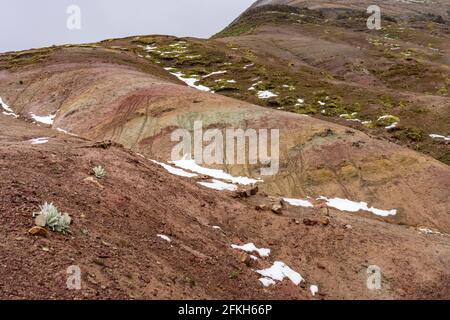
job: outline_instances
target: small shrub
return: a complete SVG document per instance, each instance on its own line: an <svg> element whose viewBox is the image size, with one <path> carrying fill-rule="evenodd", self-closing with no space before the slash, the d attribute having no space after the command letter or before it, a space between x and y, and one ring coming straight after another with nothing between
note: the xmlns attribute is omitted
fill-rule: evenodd
<svg viewBox="0 0 450 320"><path fill-rule="evenodd" d="M409 128L406 130L406 134L407 138L411 140L416 142L424 140L425 134L423 130L416 128Z"/></svg>
<svg viewBox="0 0 450 320"><path fill-rule="evenodd" d="M229 275L229 278L232 279L238 279L240 274L240 271L238 270L233 270L235 271L231 271Z"/></svg>
<svg viewBox="0 0 450 320"><path fill-rule="evenodd" d="M386 127L391 125L400 121L400 118L392 115L383 115L385 116L381 116L376 122L376 125Z"/></svg>
<svg viewBox="0 0 450 320"><path fill-rule="evenodd" d="M92 169L94 176L98 179L103 179L105 177L106 173L105 169L104 168L100 166L97 166Z"/></svg>
<svg viewBox="0 0 450 320"><path fill-rule="evenodd" d="M33 213L33 217L40 220L39 224L43 227L47 227L54 231L59 232L64 234L69 231L69 226L71 222L70 216L66 213L60 213L55 206L51 202L49 205L46 201L43 206L39 206L40 210L41 211Z"/></svg>

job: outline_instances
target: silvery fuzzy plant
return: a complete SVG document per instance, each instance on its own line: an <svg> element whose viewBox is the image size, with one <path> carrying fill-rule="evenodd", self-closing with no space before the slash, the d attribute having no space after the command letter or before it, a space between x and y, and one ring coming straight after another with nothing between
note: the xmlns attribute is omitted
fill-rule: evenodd
<svg viewBox="0 0 450 320"><path fill-rule="evenodd" d="M103 179L105 177L106 173L105 169L104 168L100 166L97 166L92 169L92 170L94 174L94 176L98 179Z"/></svg>
<svg viewBox="0 0 450 320"><path fill-rule="evenodd" d="M70 217L67 213L60 213L56 207L52 203L48 204L46 201L43 206L39 206L40 210L41 211L33 213L33 217L36 217L36 225L43 227L47 227L54 231L66 234L66 232L70 232L69 227L72 219Z"/></svg>

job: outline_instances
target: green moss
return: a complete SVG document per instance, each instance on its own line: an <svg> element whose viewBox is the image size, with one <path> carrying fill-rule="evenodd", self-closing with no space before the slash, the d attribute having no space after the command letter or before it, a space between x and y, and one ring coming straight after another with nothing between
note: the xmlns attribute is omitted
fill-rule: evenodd
<svg viewBox="0 0 450 320"><path fill-rule="evenodd" d="M437 92L438 95L442 95L444 96L448 95L448 88L444 86L444 87L439 88Z"/></svg>
<svg viewBox="0 0 450 320"><path fill-rule="evenodd" d="M21 67L38 63L44 60L53 52L58 48L52 47L50 48L36 49L12 53L1 56L1 65L6 68L14 68Z"/></svg>
<svg viewBox="0 0 450 320"><path fill-rule="evenodd" d="M424 131L418 128L407 128L406 131L406 136L408 139L416 142L424 140L425 135Z"/></svg>
<svg viewBox="0 0 450 320"><path fill-rule="evenodd" d="M267 23L279 25L286 24L293 24L305 22L324 22L324 17L319 11L315 10L302 9L286 5L265 5L251 9L245 12L238 19L222 31L212 37L215 38L222 38L242 35L251 33L255 29L260 26Z"/></svg>
<svg viewBox="0 0 450 320"><path fill-rule="evenodd" d="M300 106L294 106L296 107L292 109L292 112L302 114L313 115L318 113L318 108L310 104L306 103Z"/></svg>
<svg viewBox="0 0 450 320"><path fill-rule="evenodd" d="M343 99L337 98L332 98L327 100L325 109L326 111L326 115L329 116L339 116L343 114L349 114L349 115L360 112L361 111L361 107L359 103L350 103L348 104L341 101Z"/></svg>
<svg viewBox="0 0 450 320"><path fill-rule="evenodd" d="M239 85L239 84L233 82L229 82L229 80L228 80L221 79L217 81L216 80L214 85L210 87L212 91L219 92L234 91L238 91L242 89Z"/></svg>
<svg viewBox="0 0 450 320"><path fill-rule="evenodd" d="M390 115L385 115L381 117L376 121L376 125L386 127L391 125L400 121L400 118L396 116Z"/></svg>
<svg viewBox="0 0 450 320"><path fill-rule="evenodd" d="M152 45L156 44L160 42L160 39L157 37L149 36L147 37L135 37L135 39L131 42L133 42L145 45Z"/></svg>
<svg viewBox="0 0 450 320"><path fill-rule="evenodd" d="M363 124L363 126L369 129L373 129L375 126L373 122L374 121L364 121Z"/></svg>
<svg viewBox="0 0 450 320"><path fill-rule="evenodd" d="M235 270L231 272L230 271L229 278L234 280L239 278L240 274L240 271L239 270Z"/></svg>
<svg viewBox="0 0 450 320"><path fill-rule="evenodd" d="M207 75L209 72L205 67L201 66L196 66L191 68L183 70L183 73L187 76L203 75Z"/></svg>

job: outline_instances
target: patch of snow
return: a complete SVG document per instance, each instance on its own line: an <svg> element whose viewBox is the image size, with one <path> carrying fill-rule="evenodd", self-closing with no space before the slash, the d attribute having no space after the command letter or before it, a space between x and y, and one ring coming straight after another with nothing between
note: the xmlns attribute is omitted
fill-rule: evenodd
<svg viewBox="0 0 450 320"><path fill-rule="evenodd" d="M222 228L218 226L212 226L213 229L218 230L222 230Z"/></svg>
<svg viewBox="0 0 450 320"><path fill-rule="evenodd" d="M386 217L397 214L397 210L384 210L378 209L371 207L369 208L367 202L356 202L346 199L337 198L331 199L322 196L317 199L326 201L328 206L335 208L342 211L353 212L357 212L361 210L364 211L370 212L374 214L379 216Z"/></svg>
<svg viewBox="0 0 450 320"><path fill-rule="evenodd" d="M382 115L384 116L380 116L377 121L380 121L385 119L393 117L390 115Z"/></svg>
<svg viewBox="0 0 450 320"><path fill-rule="evenodd" d="M225 70L221 71L219 71L211 72L211 73L204 76L203 77L203 78L207 78L213 76L213 75L224 74L228 72Z"/></svg>
<svg viewBox="0 0 450 320"><path fill-rule="evenodd" d="M442 135L436 134L430 134L429 136L433 139L441 139L445 141L450 141L450 136L447 137Z"/></svg>
<svg viewBox="0 0 450 320"><path fill-rule="evenodd" d="M300 98L296 100L298 101L297 102L295 106L302 106L304 104L305 100Z"/></svg>
<svg viewBox="0 0 450 320"><path fill-rule="evenodd" d="M268 287L272 285L275 285L276 284L274 280L270 278L260 278L259 281L264 285L262 286Z"/></svg>
<svg viewBox="0 0 450 320"><path fill-rule="evenodd" d="M160 234L159 234L156 236L163 240L169 242L171 242L171 240L168 236Z"/></svg>
<svg viewBox="0 0 450 320"><path fill-rule="evenodd" d="M1 97L0 98L0 106L6 111L3 111L3 114L8 116L12 116L16 118L20 117L19 116L15 114L13 110L3 101Z"/></svg>
<svg viewBox="0 0 450 320"><path fill-rule="evenodd" d="M310 288L311 293L314 297L319 291L319 289L317 285L311 285Z"/></svg>
<svg viewBox="0 0 450 320"><path fill-rule="evenodd" d="M249 243L241 246L237 245L231 245L232 248L235 249L244 251L249 253L256 252L262 257L266 257L270 255L271 250L266 248L257 248L253 243Z"/></svg>
<svg viewBox="0 0 450 320"><path fill-rule="evenodd" d="M32 113L30 113L33 120L34 120L37 122L49 125L52 125L56 116L56 114L52 115L43 116L39 116Z"/></svg>
<svg viewBox="0 0 450 320"><path fill-rule="evenodd" d="M260 270L256 270L256 272L264 277L263 279L270 279L274 280L272 284L276 281L283 281L285 277L289 279L296 285L298 285L304 280L301 275L293 270L284 263L276 260L272 267L266 269ZM260 278L260 281L264 283ZM270 281L265 281L268 282Z"/></svg>
<svg viewBox="0 0 450 320"><path fill-rule="evenodd" d="M386 127L385 128L385 129L390 130L395 129L397 127L398 123L399 122L396 122Z"/></svg>
<svg viewBox="0 0 450 320"><path fill-rule="evenodd" d="M236 185L227 183L214 179L213 178L212 182L197 182L201 185L208 188L220 191L226 190L229 191L235 191L238 189Z"/></svg>
<svg viewBox="0 0 450 320"><path fill-rule="evenodd" d="M168 71L172 74L172 75L176 76L179 80L184 82L185 83L190 87L194 88L198 90L207 92L211 91L210 88L207 87L202 85L197 85L195 84L199 81L198 79L193 77L191 78L189 78L185 77L183 73L179 72L170 72L173 69L171 68L164 68Z"/></svg>
<svg viewBox="0 0 450 320"><path fill-rule="evenodd" d="M11 116L15 118L16 118L20 117L14 113L11 113L3 111L2 113L7 116Z"/></svg>
<svg viewBox="0 0 450 320"><path fill-rule="evenodd" d="M57 131L73 136L76 136L77 138L77 135L69 132L68 131L61 128L56 128Z"/></svg>
<svg viewBox="0 0 450 320"><path fill-rule="evenodd" d="M144 47L144 50L148 52L151 52L156 50L159 48L156 46L148 45Z"/></svg>
<svg viewBox="0 0 450 320"><path fill-rule="evenodd" d="M259 91L257 94L258 98L261 99L268 99L272 97L276 97L279 95L268 90L265 91Z"/></svg>
<svg viewBox="0 0 450 320"><path fill-rule="evenodd" d="M256 256L252 255L250 255L250 258L253 260L257 261L258 259Z"/></svg>
<svg viewBox="0 0 450 320"><path fill-rule="evenodd" d="M30 140L30 141L32 145L37 145L44 144L48 143L49 139L50 138L44 137L40 137L42 138L34 138Z"/></svg>
<svg viewBox="0 0 450 320"><path fill-rule="evenodd" d="M183 58L190 59L195 59L200 58L203 56L199 55L187 55Z"/></svg>
<svg viewBox="0 0 450 320"><path fill-rule="evenodd" d="M166 57L172 55L174 55L174 57L178 57L180 56L180 52L178 51L168 51L160 53L160 56Z"/></svg>
<svg viewBox="0 0 450 320"><path fill-rule="evenodd" d="M296 89L295 86L291 85L285 85L287 84L281 86L284 88L290 89L288 90L290 91L294 91Z"/></svg>
<svg viewBox="0 0 450 320"><path fill-rule="evenodd" d="M247 69L255 65L254 63L251 63L246 65L242 68L244 69Z"/></svg>
<svg viewBox="0 0 450 320"><path fill-rule="evenodd" d="M441 235L443 234L437 231L434 231L428 228L421 227L418 229L420 233L425 234L436 234Z"/></svg>
<svg viewBox="0 0 450 320"><path fill-rule="evenodd" d="M313 207L313 205L310 201L306 200L298 199L284 198L283 200L287 202L289 204L293 206L304 207Z"/></svg>
<svg viewBox="0 0 450 320"><path fill-rule="evenodd" d="M198 175L194 173L190 173L178 168L173 167L169 165L153 160L151 160L152 162L161 166L167 171L172 174L174 175L191 178L196 176Z"/></svg>
<svg viewBox="0 0 450 320"><path fill-rule="evenodd" d="M246 177L235 177L219 169L212 169L203 167L199 165L193 160L189 159L189 156L185 156L183 159L176 161L172 161L171 163L180 168L194 172L202 175L206 175L213 178L218 179L229 181L233 183L244 185L249 185L257 183L263 181L260 179L258 180Z"/></svg>
<svg viewBox="0 0 450 320"><path fill-rule="evenodd" d="M325 106L325 103L321 101L318 101L319 105L321 106Z"/></svg>

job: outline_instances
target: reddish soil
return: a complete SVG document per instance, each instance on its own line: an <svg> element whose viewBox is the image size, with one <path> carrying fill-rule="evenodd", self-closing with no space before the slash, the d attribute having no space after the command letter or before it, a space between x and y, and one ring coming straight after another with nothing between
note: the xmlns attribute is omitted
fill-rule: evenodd
<svg viewBox="0 0 450 320"><path fill-rule="evenodd" d="M392 299L450 298L450 275L448 269L450 253L449 235L422 235L414 228L389 224L346 213L331 211L330 225L308 226L301 222L304 218L319 219L324 217L324 212L290 208L280 216L267 211L255 211L254 205L267 199L261 194L246 200L232 198L228 193L212 191L199 186L195 181L170 175L163 169L117 145L99 149L90 141L61 134L0 114L0 192L2 196L0 219L1 246L0 283L2 299L176 299L311 299L308 289L310 284L318 284L320 289L319 299L344 299L359 298ZM73 217L70 236L51 233L49 239L28 235L27 230L34 225L32 215L44 201L52 202ZM263 289L253 268L269 267L276 260L283 261L305 278L306 285L296 286L286 280L272 287ZM251 268L241 262L241 253L230 248L230 244L244 244L249 242L272 249L271 255ZM366 268L373 264L380 265L383 273L383 290L373 292L366 288ZM66 290L66 268L71 265L79 265L82 271L82 291ZM92 167L101 164L107 171L106 179L100 181L102 187L84 181ZM34 137L50 137L48 144L32 145L28 140ZM156 234L165 234L172 239L171 244L159 239ZM212 229L214 225L221 226L222 232Z"/></svg>
<svg viewBox="0 0 450 320"><path fill-rule="evenodd" d="M450 143L431 140L427 133L449 133L448 69L450 52L447 39L448 21L414 21L411 29L396 23L377 34L367 34L352 20L333 17L342 11L342 1L329 2L280 0L257 2L295 5L321 11L292 24L292 14L262 13L255 18L268 17L256 29L243 25L244 34L214 40L184 39L200 58L197 62L152 56L146 56L145 43L171 48L174 37L143 37L111 40L96 44L54 47L0 55L0 96L20 118L16 118L0 113L0 299L450 299L450 167L446 164ZM167 162L174 144L169 135L177 128L191 129L195 120L201 120L207 128L280 129L280 170L276 175L264 178L258 193L244 199L231 192L208 190L197 183L202 177L187 179L170 174L149 159ZM300 95L309 92L306 98L317 103L316 92L326 88L330 97L346 96L340 107L361 101L361 115L373 119L387 112L400 115L403 128L396 133L381 127L370 128L320 114L312 116L255 105L264 102L248 90L256 76L274 81L274 88L294 79ZM386 218L363 212L352 213L323 208L307 209L285 205L277 215L269 208L282 197L313 198L321 195L363 201L379 209L398 209L398 214ZM226 66L241 88L213 95L189 88L164 69L164 62L176 65L183 71L210 73ZM51 202L73 218L70 235L49 232L49 238L28 234L35 221L32 216L44 202ZM276 261L283 261L306 280L297 286L287 279L269 287L263 287L255 270L269 268ZM230 246L251 243L271 250L271 256L255 260ZM220 166L231 174L260 178L258 164ZM66 288L68 266L79 265L82 273L82 289L76 292ZM382 289L373 291L367 288L367 268L379 265L382 275ZM31 113L42 116L55 114L53 126L32 124ZM397 31L402 52L383 48L393 41L385 33ZM92 168L100 164L107 171L105 179L93 179ZM400 4L394 3L387 13L401 20ZM420 142L400 136L405 133L426 135ZM31 145L30 138L49 137L48 143ZM413 63L414 58L421 80L409 73ZM422 12L435 14L442 0L434 5ZM311 296L309 285L319 285L319 295ZM360 8L360 3L348 0L346 8ZM378 92L373 104L364 102ZM254 70L242 68L252 60ZM407 14L413 16L419 11L412 8ZM59 132L62 128L80 137ZM169 236L172 242L161 239L158 235ZM418 18L436 19L431 14Z"/></svg>

